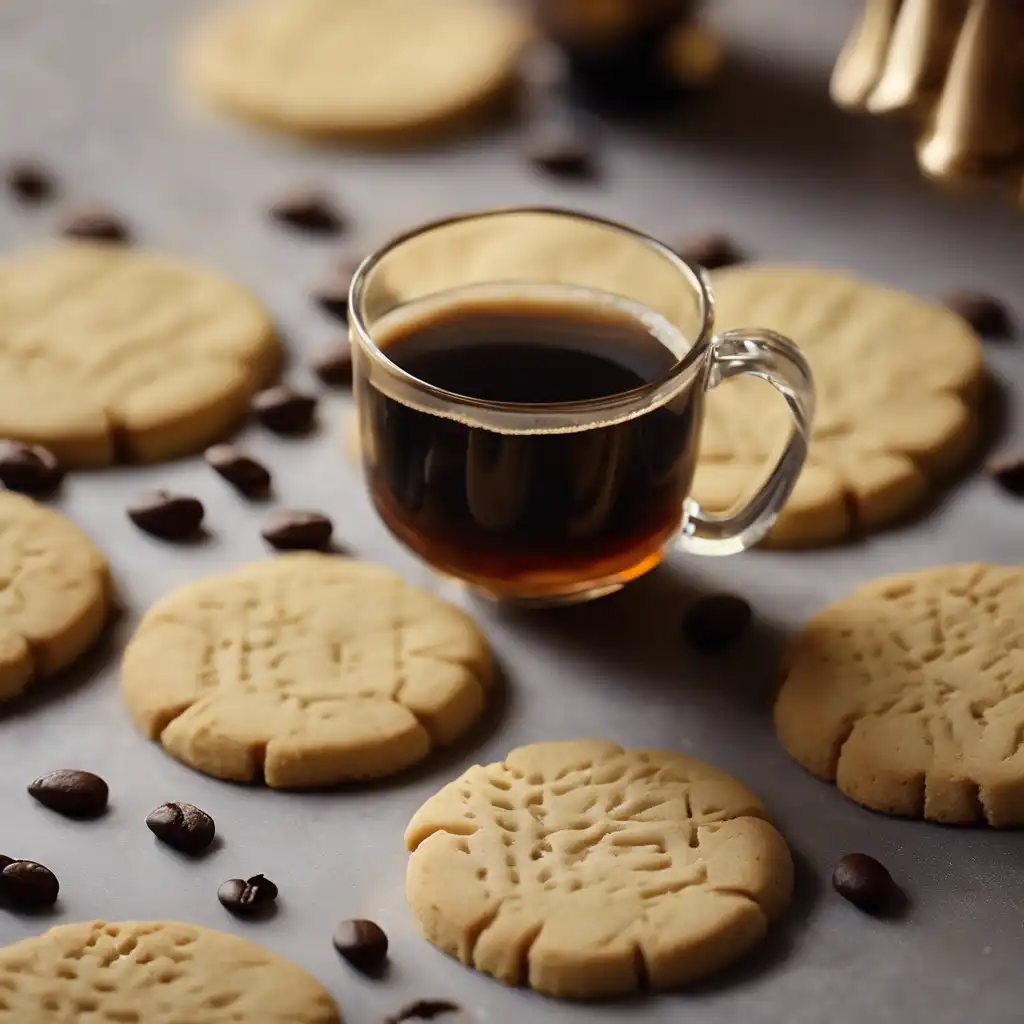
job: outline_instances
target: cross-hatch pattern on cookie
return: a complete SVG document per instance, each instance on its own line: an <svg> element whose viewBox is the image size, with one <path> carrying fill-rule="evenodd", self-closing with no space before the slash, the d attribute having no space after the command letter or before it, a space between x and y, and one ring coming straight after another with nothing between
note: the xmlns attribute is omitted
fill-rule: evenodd
<svg viewBox="0 0 1024 1024"><path fill-rule="evenodd" d="M421 807L407 828L406 843L412 852L407 879L409 903L427 938L444 951L510 985L526 983L547 994L580 998L605 996L641 987L668 988L687 983L735 959L758 941L789 902L793 870L788 849L754 796L729 776L696 760L664 751L626 750L602 740L532 745L513 751L504 763L473 767Z"/></svg>
<svg viewBox="0 0 1024 1024"><path fill-rule="evenodd" d="M51 1024L55 1021L87 1019L102 1024L240 1024L338 1024L342 1020L331 997L311 976L274 954L235 936L185 924L157 922L128 922L113 924L96 921L55 927L41 935L0 949L0 1024Z"/></svg>
<svg viewBox="0 0 1024 1024"><path fill-rule="evenodd" d="M1024 825L1024 568L971 564L942 567L871 581L814 617L794 643L788 659L788 673L777 700L774 716L781 741L791 755L814 774L836 780L842 792L874 810L953 823L987 822L1000 827Z"/></svg>
<svg viewBox="0 0 1024 1024"><path fill-rule="evenodd" d="M186 585L157 603L145 617L126 651L123 672L125 700L139 728L179 759L212 776L239 781L265 780L272 787L309 787L392 774L422 759L432 747L451 743L480 716L492 670L489 648L476 626L463 612L411 586L388 569L333 555L299 554L245 566L226 575Z"/></svg>
<svg viewBox="0 0 1024 1024"><path fill-rule="evenodd" d="M191 452L217 438L243 416L250 396L277 368L278 351L272 325L259 303L240 287L216 275L161 256L99 244L68 244L19 255L0 266L0 436L44 444L66 465L103 465L116 460L153 461Z"/></svg>
<svg viewBox="0 0 1024 1024"><path fill-rule="evenodd" d="M835 542L852 533L872 531L915 509L940 479L961 468L976 439L983 367L979 340L965 322L945 308L905 293L833 272L807 268L739 267L713 273L717 331L763 324L795 340L809 361L818 398L807 465L768 540L778 546L811 546ZM766 469L789 425L783 405L768 386L756 379L728 382L709 393L694 492L701 504L713 509L732 508Z"/></svg>

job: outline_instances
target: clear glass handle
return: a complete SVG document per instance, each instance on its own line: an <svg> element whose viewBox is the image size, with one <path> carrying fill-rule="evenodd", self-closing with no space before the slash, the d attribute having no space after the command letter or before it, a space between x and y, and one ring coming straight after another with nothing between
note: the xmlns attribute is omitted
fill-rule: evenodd
<svg viewBox="0 0 1024 1024"><path fill-rule="evenodd" d="M686 552L707 556L732 555L753 546L768 532L791 493L804 464L810 437L810 425L814 414L815 394L810 368L796 345L788 339L770 330L732 330L714 340L706 387L709 391L733 377L750 374L766 380L777 390L785 401L793 422L792 430L780 458L759 490L744 507L725 514L706 513L693 498L688 500L679 545Z"/></svg>

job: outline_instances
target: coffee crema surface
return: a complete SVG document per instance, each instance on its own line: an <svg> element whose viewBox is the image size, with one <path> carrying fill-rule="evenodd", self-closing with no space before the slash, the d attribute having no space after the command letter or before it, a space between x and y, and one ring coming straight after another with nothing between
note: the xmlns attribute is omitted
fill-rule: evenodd
<svg viewBox="0 0 1024 1024"><path fill-rule="evenodd" d="M701 403L700 389L686 389L669 403L622 422L593 426L558 433L505 433L487 427L485 410L478 421L451 418L406 404L370 384L359 398L364 434L369 434L367 470L372 498L387 527L434 567L499 593L505 588L546 590L575 579L627 579L642 574L660 559L663 546L678 528L693 472ZM629 392L664 377L677 363L685 343L664 321L624 304L516 300L488 301L466 299L378 332L377 341L387 357L408 374L437 388L483 402L527 406L584 402Z"/></svg>

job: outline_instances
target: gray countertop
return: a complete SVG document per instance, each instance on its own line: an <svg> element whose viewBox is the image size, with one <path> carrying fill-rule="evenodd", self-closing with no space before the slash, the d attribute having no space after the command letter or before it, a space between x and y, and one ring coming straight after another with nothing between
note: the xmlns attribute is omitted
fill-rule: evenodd
<svg viewBox="0 0 1024 1024"><path fill-rule="evenodd" d="M917 522L838 550L796 554L758 552L712 562L679 559L623 593L594 605L543 615L472 605L508 672L507 698L474 741L407 777L365 790L299 795L230 786L193 773L135 734L119 704L118 651L146 606L174 585L264 555L257 527L266 510L241 502L199 461L71 476L57 505L94 537L110 557L126 612L104 647L62 683L43 688L0 718L0 799L3 851L48 863L61 878L62 898L52 917L0 916L0 944L57 923L100 917L182 919L244 933L304 965L330 988L353 1024L375 1022L413 997L455 997L481 1022L678 1021L700 1024L1008 1023L1024 1017L1024 842L1020 834L945 828L873 815L801 772L776 745L768 711L780 641L814 611L870 576L950 560L1022 560L1021 510L977 471ZM719 92L699 104L671 138L635 127L608 129L603 186L570 188L540 180L514 155L506 132L436 151L396 156L336 153L254 133L197 109L176 90L172 64L183 27L206 5L199 0L13 0L0 7L0 155L39 155L60 170L68 196L108 202L127 216L143 241L218 266L254 288L273 312L297 358L329 338L335 330L311 306L306 291L333 250L276 231L263 215L268 198L297 181L334 186L353 215L355 243L367 246L397 229L458 209L513 203L567 203L677 236L711 226L732 232L762 258L847 268L929 296L947 285L975 284L1008 298L1024 321L1024 219L993 201L940 195L918 177L905 127L842 115L827 103L827 72L859 5L851 0L719 0L712 13L734 41L734 62ZM403 899L403 825L424 798L471 761L492 761L523 741L604 734L627 745L676 747L729 769L760 793L795 850L798 893L785 923L748 962L691 992L602 1007L565 1005L502 987L441 956L417 936ZM415 581L438 587L379 525L341 448L343 397L330 397L318 439L290 443L254 431L248 441L272 465L287 503L329 511L351 552L398 567ZM711 587L741 591L757 608L759 628L736 654L716 662L689 657L677 638L678 613L690 592ZM827 880L837 857L856 848L879 856L909 891L913 908L902 922L881 923L861 915L831 893ZM124 521L128 496L157 484L195 493L206 503L212 537L200 547L178 548L147 538ZM34 775L58 766L89 767L111 782L112 811L98 823L71 823L32 803L23 788ZM147 810L169 798L192 801L213 813L225 842L207 859L188 863L154 842L142 823ZM392 936L393 970L385 982L364 981L339 962L329 938L338 919L374 917ZM282 887L280 914L264 924L237 924L216 902L220 880L264 871ZM1003 436L1024 439L1024 346L990 344L990 366L1010 398ZM22 212L2 203L0 229L5 249L51 232L51 214ZM290 375L307 381L299 357Z"/></svg>

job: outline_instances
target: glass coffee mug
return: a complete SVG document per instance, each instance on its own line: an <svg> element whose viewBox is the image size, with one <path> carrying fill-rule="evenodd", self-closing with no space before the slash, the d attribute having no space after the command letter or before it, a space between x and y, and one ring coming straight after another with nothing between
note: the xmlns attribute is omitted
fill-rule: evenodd
<svg viewBox="0 0 1024 1024"><path fill-rule="evenodd" d="M700 555L730 555L752 546L768 531L794 486L806 455L815 395L808 366L793 342L762 328L713 335L713 301L706 277L662 244L624 226L564 210L497 209L429 224L389 243L363 263L352 282L349 314L364 472L371 497L387 529L432 568L496 599L545 604L581 601L606 594L655 567L672 547ZM791 413L792 428L780 457L750 502L726 514L709 514L690 496L707 391L738 375L756 375L775 387Z"/></svg>

